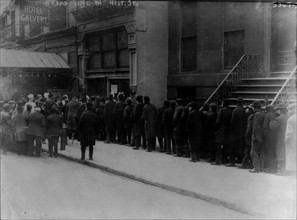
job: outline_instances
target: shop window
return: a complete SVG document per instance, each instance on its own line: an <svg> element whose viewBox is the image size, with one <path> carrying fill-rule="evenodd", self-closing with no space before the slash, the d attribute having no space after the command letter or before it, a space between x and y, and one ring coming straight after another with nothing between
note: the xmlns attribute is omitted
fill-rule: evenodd
<svg viewBox="0 0 297 220"><path fill-rule="evenodd" d="M181 26L181 65L182 71L187 71L196 70L197 60L197 3L195 2L187 2L182 5L181 13L182 17Z"/></svg>
<svg viewBox="0 0 297 220"><path fill-rule="evenodd" d="M115 33L107 33L102 36L102 48L103 64L103 68L111 68L115 67L115 45Z"/></svg>

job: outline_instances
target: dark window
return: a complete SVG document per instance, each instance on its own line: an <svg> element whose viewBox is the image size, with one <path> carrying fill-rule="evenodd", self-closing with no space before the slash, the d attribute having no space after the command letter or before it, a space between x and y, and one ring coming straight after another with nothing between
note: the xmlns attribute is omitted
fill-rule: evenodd
<svg viewBox="0 0 297 220"><path fill-rule="evenodd" d="M51 31L61 29L66 27L66 6L62 5L58 5L56 6L51 6L50 9L50 29Z"/></svg>
<svg viewBox="0 0 297 220"><path fill-rule="evenodd" d="M127 32L124 30L114 30L116 31L104 32L98 32L94 34L89 34L86 39L86 50L89 54L89 57L87 65L87 69L109 69L129 67L129 58L128 47Z"/></svg>
<svg viewBox="0 0 297 220"><path fill-rule="evenodd" d="M196 70L197 64L197 3L195 2L185 2L182 6L182 12L181 10L182 15L181 32L181 63L182 71L187 71Z"/></svg>
<svg viewBox="0 0 297 220"><path fill-rule="evenodd" d="M225 32L224 35L224 64L225 68L232 68L239 60L244 53L244 30L236 30L238 31L233 31Z"/></svg>
<svg viewBox="0 0 297 220"><path fill-rule="evenodd" d="M14 37L15 37L15 11L11 11L11 36Z"/></svg>

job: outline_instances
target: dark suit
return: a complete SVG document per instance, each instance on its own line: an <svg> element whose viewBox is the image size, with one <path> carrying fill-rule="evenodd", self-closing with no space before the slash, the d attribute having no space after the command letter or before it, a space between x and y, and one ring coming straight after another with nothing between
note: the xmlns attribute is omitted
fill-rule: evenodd
<svg viewBox="0 0 297 220"><path fill-rule="evenodd" d="M214 144L215 130L215 126L216 120L218 115L217 112L208 112L210 113L206 113L205 118L205 133L207 146L208 150L210 153L210 159L211 161L215 161L215 148Z"/></svg>
<svg viewBox="0 0 297 220"><path fill-rule="evenodd" d="M164 112L162 120L163 125L164 129L165 140L166 148L167 153L170 154L171 152L171 144L173 136L173 129L172 125L173 121L174 108L170 108L172 107L165 109Z"/></svg>
<svg viewBox="0 0 297 220"><path fill-rule="evenodd" d="M239 105L233 110L231 118L231 124L230 122L231 127L230 138L230 149L229 147L230 162L231 164L235 164L235 158L237 158L237 163L241 163L241 162L243 158L245 147L245 135L247 123L247 120L245 110L242 105Z"/></svg>
<svg viewBox="0 0 297 220"><path fill-rule="evenodd" d="M105 126L107 137L107 143L111 142L109 141L114 141L115 124L114 115L113 110L114 112L115 102L112 100L108 100L105 105L104 108L103 113L103 117L105 122Z"/></svg>
<svg viewBox="0 0 297 220"><path fill-rule="evenodd" d="M216 162L220 164L222 163L222 159L223 159L223 163L226 162L227 158L227 153L226 151L228 147L229 143L230 124L232 112L228 107L224 107L219 110L219 111L215 126L215 134L216 154ZM222 148L221 148L223 145L223 151Z"/></svg>
<svg viewBox="0 0 297 220"><path fill-rule="evenodd" d="M203 113L197 110L191 110L188 115L187 121L187 125L186 129L188 136L189 139L190 151L192 154L195 153L197 154L197 159L199 159L199 153L203 144L204 124L204 117Z"/></svg>
<svg viewBox="0 0 297 220"><path fill-rule="evenodd" d="M96 136L99 130L99 119L96 113L88 109L88 110L83 113L80 119L78 128L80 137L81 145L81 151L82 155L81 159L83 160L85 159L85 155L86 147L89 146L89 159L93 159L93 147L95 144L96 140Z"/></svg>
<svg viewBox="0 0 297 220"><path fill-rule="evenodd" d="M143 115L142 117L144 121L145 125L145 134L148 141L148 149L149 151L153 149L155 144L156 132L156 126L157 110L155 106L153 104L149 103L145 105L143 109Z"/></svg>
<svg viewBox="0 0 297 220"><path fill-rule="evenodd" d="M144 107L143 103L137 103L134 108L133 111L132 118L133 116L133 130L135 141L136 148L139 148L141 144L141 135L143 138L143 147L146 148L146 143L144 131L144 122L142 118L143 111L143 107Z"/></svg>
<svg viewBox="0 0 297 220"><path fill-rule="evenodd" d="M126 132L124 124L124 111L125 105L123 101L118 101L115 105L113 112L116 126L117 133L118 139L117 137L118 143L122 144L126 144Z"/></svg>
<svg viewBox="0 0 297 220"><path fill-rule="evenodd" d="M48 139L49 153L51 157L53 153L53 148L54 150L54 155L56 156L58 152L58 142L62 126L62 117L56 113L52 113L47 117L46 124L46 135Z"/></svg>
<svg viewBox="0 0 297 220"><path fill-rule="evenodd" d="M132 111L133 113L132 105L127 105L124 109L123 119L124 121L124 126L126 130L128 141L129 146L131 143L132 127Z"/></svg>
<svg viewBox="0 0 297 220"><path fill-rule="evenodd" d="M177 155L177 156L181 156L182 154L183 143L181 142L183 141L182 136L182 122L181 118L183 111L183 106L180 105L175 108L175 109L173 117L173 136L175 144L175 151Z"/></svg>
<svg viewBox="0 0 297 220"><path fill-rule="evenodd" d="M28 138L28 151L29 155L32 155L33 149L33 145L35 139L36 142L36 156L40 157L42 141L43 137L44 139L45 132L45 128L46 124L45 117L39 112L36 111L28 115L28 128L27 132Z"/></svg>
<svg viewBox="0 0 297 220"><path fill-rule="evenodd" d="M166 108L167 107L163 105L163 106L158 109L157 113L156 130L157 135L160 148L160 151L164 151L164 129L162 121L163 115Z"/></svg>

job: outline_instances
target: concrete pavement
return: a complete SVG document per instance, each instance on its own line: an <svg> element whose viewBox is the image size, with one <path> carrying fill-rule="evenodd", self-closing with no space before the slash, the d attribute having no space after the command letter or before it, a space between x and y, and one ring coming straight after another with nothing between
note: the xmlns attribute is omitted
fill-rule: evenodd
<svg viewBox="0 0 297 220"><path fill-rule="evenodd" d="M59 151L60 156L71 160L131 179L155 186L163 188L177 193L196 198L229 208L249 215L253 218L296 219L296 177L288 176L279 176L271 174L261 173L250 173L246 170L238 169L233 167L217 166L213 166L206 162L189 163L189 158L175 157L163 153L155 152L147 152L143 150L132 150L132 148L124 145L112 144L106 144L103 142L97 141L94 147L94 161L81 161L80 145L76 140L72 144L70 140L65 151ZM47 145L43 145L43 149L47 150ZM85 156L88 158L88 148Z"/></svg>

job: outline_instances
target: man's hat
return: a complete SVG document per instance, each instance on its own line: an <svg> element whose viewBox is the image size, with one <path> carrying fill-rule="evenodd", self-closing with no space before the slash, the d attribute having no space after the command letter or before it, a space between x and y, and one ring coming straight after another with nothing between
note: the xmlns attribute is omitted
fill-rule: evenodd
<svg viewBox="0 0 297 220"><path fill-rule="evenodd" d="M197 106L196 102L190 102L189 105L189 107L196 108L197 108Z"/></svg>
<svg viewBox="0 0 297 220"><path fill-rule="evenodd" d="M237 100L237 102L241 102L240 103L244 101L243 97L238 97Z"/></svg>
<svg viewBox="0 0 297 220"><path fill-rule="evenodd" d="M261 107L261 103L258 101L254 101L252 104L253 107Z"/></svg>
<svg viewBox="0 0 297 220"><path fill-rule="evenodd" d="M287 109L286 105L283 103L281 103L277 105L276 109Z"/></svg>
<svg viewBox="0 0 297 220"><path fill-rule="evenodd" d="M137 101L142 101L143 100L143 96L142 95L138 95L136 98Z"/></svg>
<svg viewBox="0 0 297 220"><path fill-rule="evenodd" d="M274 110L275 109L274 105L269 105L267 106L266 106L265 110L269 112Z"/></svg>

